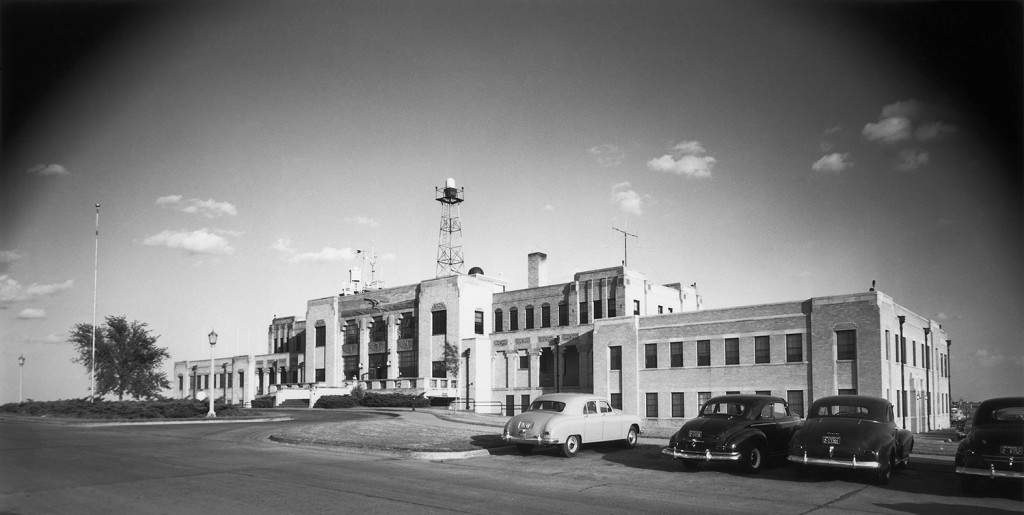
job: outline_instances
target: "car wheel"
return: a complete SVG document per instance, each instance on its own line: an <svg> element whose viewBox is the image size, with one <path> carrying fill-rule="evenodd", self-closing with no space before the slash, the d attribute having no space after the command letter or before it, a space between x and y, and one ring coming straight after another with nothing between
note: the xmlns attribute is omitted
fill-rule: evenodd
<svg viewBox="0 0 1024 515"><path fill-rule="evenodd" d="M638 434L635 426L631 426L626 436L624 443L626 448L631 449L636 447L638 442Z"/></svg>
<svg viewBox="0 0 1024 515"><path fill-rule="evenodd" d="M565 457L570 458L575 456L578 454L580 447L580 437L577 435L570 435L566 440L561 447L562 453Z"/></svg>
<svg viewBox="0 0 1024 515"><path fill-rule="evenodd" d="M534 446L527 444L516 444L517 450L523 455L528 455L532 453Z"/></svg>
<svg viewBox="0 0 1024 515"><path fill-rule="evenodd" d="M764 462L764 448L760 445L755 445L745 453L742 464L743 468L746 473L755 473L763 468Z"/></svg>
<svg viewBox="0 0 1024 515"><path fill-rule="evenodd" d="M887 463L883 464L876 474L876 479L879 484L886 485L890 482L893 470L895 467L895 452L891 450Z"/></svg>
<svg viewBox="0 0 1024 515"><path fill-rule="evenodd" d="M694 469L698 468L699 464L699 462L695 460L686 459L682 459L680 460L684 466L685 467L689 469Z"/></svg>

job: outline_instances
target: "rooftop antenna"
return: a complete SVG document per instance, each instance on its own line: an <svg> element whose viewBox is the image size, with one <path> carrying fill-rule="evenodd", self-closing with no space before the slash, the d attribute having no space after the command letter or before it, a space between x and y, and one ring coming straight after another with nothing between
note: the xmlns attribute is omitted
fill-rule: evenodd
<svg viewBox="0 0 1024 515"><path fill-rule="evenodd" d="M632 236L638 240L638 235L626 232L624 229L620 229L612 227L614 231L615 230L623 234L624 244L624 252L623 267L628 267L628 256L627 237ZM624 221L624 227L627 225Z"/></svg>
<svg viewBox="0 0 1024 515"><path fill-rule="evenodd" d="M461 274L464 262L461 243L461 223L459 213L459 206L464 200L464 188L456 188L454 178L447 178L444 188L436 188L436 200L442 204L442 212L439 237L437 260L436 277L442 277Z"/></svg>

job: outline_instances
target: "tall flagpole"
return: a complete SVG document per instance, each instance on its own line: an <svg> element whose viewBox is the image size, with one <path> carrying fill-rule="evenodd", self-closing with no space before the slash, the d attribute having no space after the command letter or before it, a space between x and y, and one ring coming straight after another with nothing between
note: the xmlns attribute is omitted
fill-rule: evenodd
<svg viewBox="0 0 1024 515"><path fill-rule="evenodd" d="M96 366L95 355L96 325L97 282L98 274L98 249L99 227L99 212L100 204L95 204L96 210L95 235L94 268L94 285L93 308L92 331L91 358L91 365L90 369L91 375L90 398L90 402L94 402L95 398L95 370Z"/></svg>

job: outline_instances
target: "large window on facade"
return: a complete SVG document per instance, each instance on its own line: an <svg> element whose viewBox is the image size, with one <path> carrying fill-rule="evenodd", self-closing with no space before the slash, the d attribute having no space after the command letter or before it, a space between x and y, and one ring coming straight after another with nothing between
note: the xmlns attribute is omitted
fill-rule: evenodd
<svg viewBox="0 0 1024 515"><path fill-rule="evenodd" d="M786 334L787 362L803 362L803 356L802 349L803 351L802 334Z"/></svg>
<svg viewBox="0 0 1024 515"><path fill-rule="evenodd" d="M345 344L359 344L359 332L358 323L354 320L348 320L345 325Z"/></svg>
<svg viewBox="0 0 1024 515"><path fill-rule="evenodd" d="M670 342L670 367L684 367L683 356L683 342Z"/></svg>
<svg viewBox="0 0 1024 515"><path fill-rule="evenodd" d="M770 336L755 336L755 364L761 364L770 363Z"/></svg>
<svg viewBox="0 0 1024 515"><path fill-rule="evenodd" d="M503 312L500 308L494 311L494 327L493 332L502 332L504 323L503 316Z"/></svg>
<svg viewBox="0 0 1024 515"><path fill-rule="evenodd" d="M481 335L485 333L484 324L484 313L481 311L474 311L474 333L477 334L481 334Z"/></svg>
<svg viewBox="0 0 1024 515"><path fill-rule="evenodd" d="M645 344L645 368L658 368L657 357L657 344Z"/></svg>
<svg viewBox="0 0 1024 515"><path fill-rule="evenodd" d="M323 368L318 368L316 369L315 370L315 381L318 382L323 382L326 380L325 377L325 369Z"/></svg>
<svg viewBox="0 0 1024 515"><path fill-rule="evenodd" d="M534 310L533 306L526 306L525 311L525 322L524 324L526 329L533 329L535 324L534 319Z"/></svg>
<svg viewBox="0 0 1024 515"><path fill-rule="evenodd" d="M602 318L602 300L595 300L592 302L593 306L593 316L595 320Z"/></svg>
<svg viewBox="0 0 1024 515"><path fill-rule="evenodd" d="M431 312L432 318L432 334L437 335L446 334L447 330L447 321L446 310L440 310Z"/></svg>
<svg viewBox="0 0 1024 515"><path fill-rule="evenodd" d="M739 338L725 338L725 365L738 365L740 361L739 356Z"/></svg>
<svg viewBox="0 0 1024 515"><path fill-rule="evenodd" d="M890 342L891 344L890 330L886 329L885 332L885 344L884 342L885 350L885 359L890 361Z"/></svg>
<svg viewBox="0 0 1024 515"><path fill-rule="evenodd" d="M621 393L610 393L610 403L612 408L622 410L622 397Z"/></svg>
<svg viewBox="0 0 1024 515"><path fill-rule="evenodd" d="M357 355L351 356L343 356L343 373L346 379L358 379L359 372L358 359L359 359Z"/></svg>
<svg viewBox="0 0 1024 515"><path fill-rule="evenodd" d="M419 377L418 364L418 350L410 350L408 351L402 351L398 352L399 370L400 377Z"/></svg>
<svg viewBox="0 0 1024 515"><path fill-rule="evenodd" d="M558 326L569 326L569 309L567 304L563 302L559 304L558 309Z"/></svg>
<svg viewBox="0 0 1024 515"><path fill-rule="evenodd" d="M387 378L387 354L384 353L369 354L369 369L370 379L383 379Z"/></svg>
<svg viewBox="0 0 1024 515"><path fill-rule="evenodd" d="M671 394L672 410L672 417L685 417L684 402L684 393L680 392L674 392Z"/></svg>
<svg viewBox="0 0 1024 515"><path fill-rule="evenodd" d="M399 338L406 339L414 338L416 333L416 319L412 313L406 313L401 316L399 331L400 331Z"/></svg>
<svg viewBox="0 0 1024 515"><path fill-rule="evenodd" d="M589 323L588 306L588 302L579 302L579 314L580 324L585 324Z"/></svg>
<svg viewBox="0 0 1024 515"><path fill-rule="evenodd" d="M541 308L541 327L546 328L551 327L551 308L549 304L543 304Z"/></svg>
<svg viewBox="0 0 1024 515"><path fill-rule="evenodd" d="M696 342L697 352L697 366L710 366L711 360L710 340L700 340Z"/></svg>
<svg viewBox="0 0 1024 515"><path fill-rule="evenodd" d="M509 331L517 331L519 328L519 324L518 309L515 307L511 307L509 310Z"/></svg>
<svg viewBox="0 0 1024 515"><path fill-rule="evenodd" d="M386 324L382 316L373 317L370 334L370 341L385 341L386 337Z"/></svg>
<svg viewBox="0 0 1024 515"><path fill-rule="evenodd" d="M616 303L615 298L607 299L607 317L612 318L617 317Z"/></svg>
<svg viewBox="0 0 1024 515"><path fill-rule="evenodd" d="M787 401L791 413L804 417L804 392L801 390L787 390Z"/></svg>
<svg viewBox="0 0 1024 515"><path fill-rule="evenodd" d="M613 346L608 348L610 352L609 359L609 366L610 370L622 370L622 346Z"/></svg>
<svg viewBox="0 0 1024 515"><path fill-rule="evenodd" d="M856 360L856 330L841 330L836 332L837 352L837 360Z"/></svg>
<svg viewBox="0 0 1024 515"><path fill-rule="evenodd" d="M698 392L698 408L702 407L706 403L711 399L711 392Z"/></svg>
<svg viewBox="0 0 1024 515"><path fill-rule="evenodd" d="M658 393L645 393L646 417L653 418L658 417Z"/></svg>
<svg viewBox="0 0 1024 515"><path fill-rule="evenodd" d="M323 325L319 325L315 327L315 331L316 347L325 347L326 331L326 327Z"/></svg>
<svg viewBox="0 0 1024 515"><path fill-rule="evenodd" d="M432 378L447 378L447 373L444 361L432 361Z"/></svg>

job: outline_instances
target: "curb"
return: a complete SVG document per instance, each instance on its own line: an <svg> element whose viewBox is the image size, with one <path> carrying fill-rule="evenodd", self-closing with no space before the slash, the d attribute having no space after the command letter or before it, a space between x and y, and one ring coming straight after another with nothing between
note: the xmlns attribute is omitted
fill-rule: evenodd
<svg viewBox="0 0 1024 515"><path fill-rule="evenodd" d="M382 449L353 446L337 443L320 442L304 440L277 435L270 435L269 440L281 444L362 454L382 456L403 459L430 460L463 459L491 455L490 449L482 449L467 451L417 451ZM501 446L494 449L505 448Z"/></svg>

